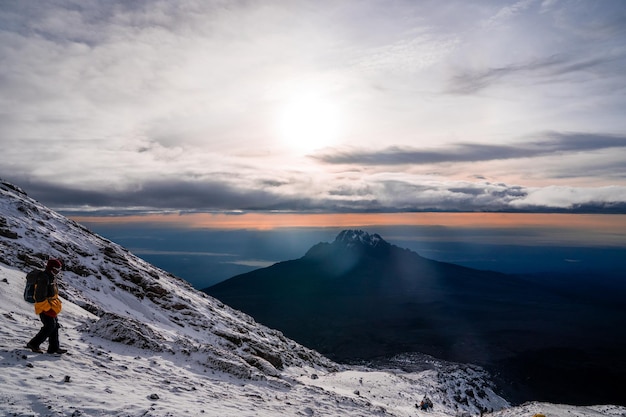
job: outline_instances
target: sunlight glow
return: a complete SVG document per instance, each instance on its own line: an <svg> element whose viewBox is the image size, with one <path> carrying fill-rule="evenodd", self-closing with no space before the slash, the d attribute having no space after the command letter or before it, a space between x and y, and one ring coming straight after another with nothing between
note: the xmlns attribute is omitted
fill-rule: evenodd
<svg viewBox="0 0 626 417"><path fill-rule="evenodd" d="M282 145L296 152L305 153L333 145L338 139L340 128L340 113L337 105L331 100L313 92L298 93L290 98L280 110L277 119L277 129Z"/></svg>

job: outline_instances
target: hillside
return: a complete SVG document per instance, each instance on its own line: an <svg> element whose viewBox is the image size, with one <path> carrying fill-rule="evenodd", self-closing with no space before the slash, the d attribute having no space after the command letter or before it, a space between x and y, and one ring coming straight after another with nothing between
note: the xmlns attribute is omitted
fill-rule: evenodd
<svg viewBox="0 0 626 417"><path fill-rule="evenodd" d="M547 409L555 416L577 415L584 417L622 415L626 409L614 406L574 407L535 403L511 409L505 401L494 393L485 373L482 369L425 359L421 371L385 370L339 365L285 337L279 332L258 324L249 317L198 291L179 279L146 263L112 242L102 238L36 202L15 186L2 182L0 188L0 311L4 320L0 330L0 414L10 416L177 416L183 415L238 416L408 416L427 415L414 408L425 393L434 401L435 409L430 416L453 416L460 412L478 413L480 409L503 409L492 416L529 416ZM40 326L31 305L22 300L25 272L41 265L48 256L62 258L66 266L60 278L64 310L59 317L61 324L61 344L71 352L62 356L33 353L22 348Z"/></svg>

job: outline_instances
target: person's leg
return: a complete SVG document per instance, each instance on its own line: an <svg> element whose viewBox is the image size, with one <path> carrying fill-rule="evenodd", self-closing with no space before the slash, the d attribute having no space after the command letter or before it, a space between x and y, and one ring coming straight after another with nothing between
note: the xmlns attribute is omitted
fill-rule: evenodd
<svg viewBox="0 0 626 417"><path fill-rule="evenodd" d="M42 313L39 315L43 325L43 326L40 330L31 340L27 345L29 347L34 350L38 350L40 345L53 333L57 332L56 341L58 346L58 331L57 326L56 319Z"/></svg>
<svg viewBox="0 0 626 417"><path fill-rule="evenodd" d="M60 347L59 342L59 336L58 331L59 329L57 317L53 319L54 323L54 329L50 334L48 340L49 344L48 349L48 353L56 353L58 352Z"/></svg>

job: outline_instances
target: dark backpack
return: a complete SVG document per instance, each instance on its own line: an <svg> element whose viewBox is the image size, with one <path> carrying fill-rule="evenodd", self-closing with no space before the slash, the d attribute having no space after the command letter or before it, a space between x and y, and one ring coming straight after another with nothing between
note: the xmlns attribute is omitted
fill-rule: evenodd
<svg viewBox="0 0 626 417"><path fill-rule="evenodd" d="M42 271L37 270L33 270L27 274L26 279L26 285L24 291L24 300L30 303L35 303L34 295L36 283L38 278Z"/></svg>

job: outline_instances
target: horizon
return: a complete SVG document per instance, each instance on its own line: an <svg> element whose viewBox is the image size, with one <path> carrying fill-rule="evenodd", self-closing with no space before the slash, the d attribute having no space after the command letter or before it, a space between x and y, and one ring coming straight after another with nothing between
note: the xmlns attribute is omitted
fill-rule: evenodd
<svg viewBox="0 0 626 417"><path fill-rule="evenodd" d="M181 277L200 289L242 273L283 261L302 257L310 247L321 242L332 242L342 229L361 229L371 234L376 233L390 243L413 251L429 259L453 263L477 269L487 269L507 273L541 273L606 276L626 274L626 215L467 213L403 213L358 215L318 214L312 215L275 213L269 214L249 213L228 215L222 214L182 214L104 217L69 217L91 230L123 246L149 262Z"/></svg>

